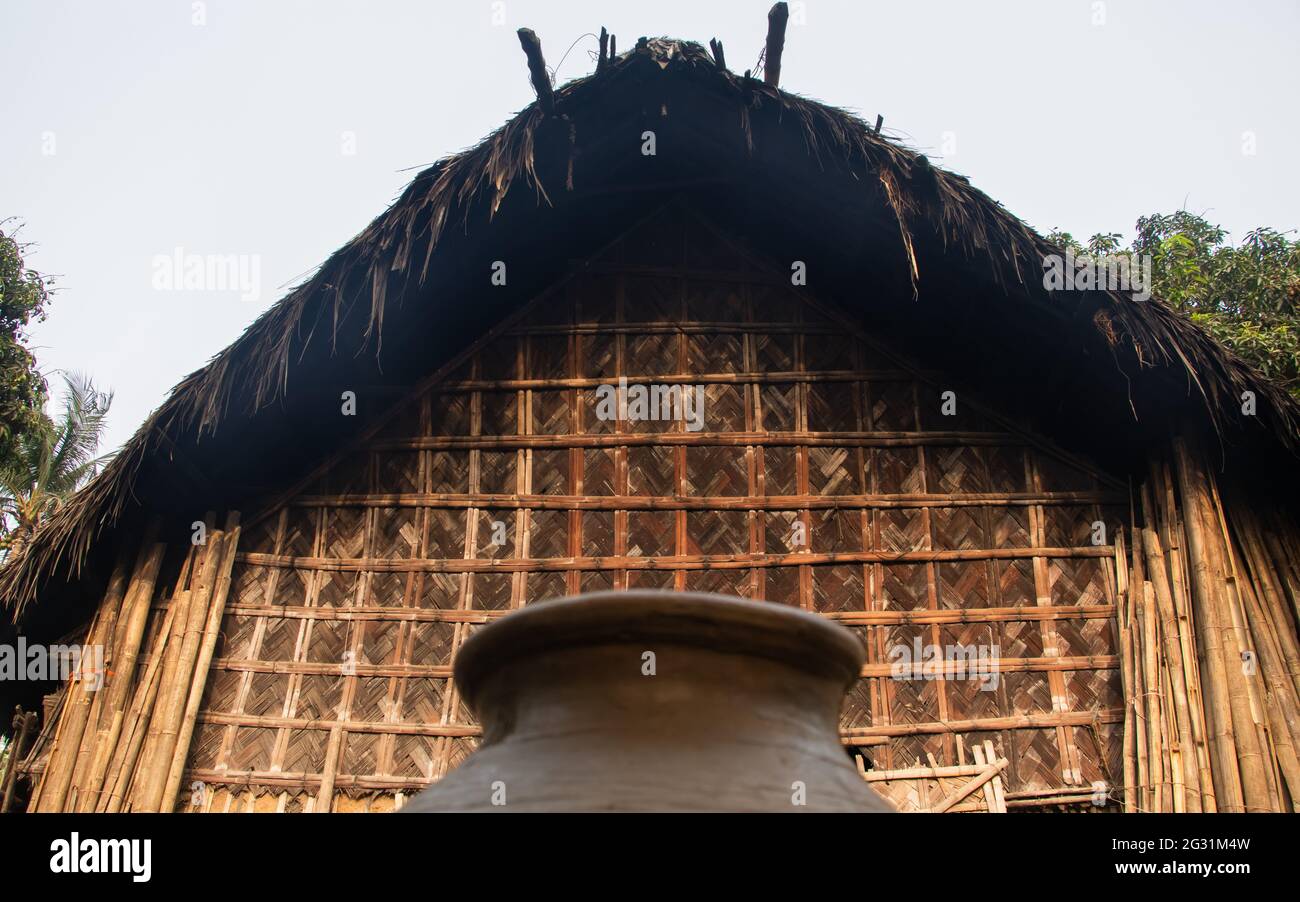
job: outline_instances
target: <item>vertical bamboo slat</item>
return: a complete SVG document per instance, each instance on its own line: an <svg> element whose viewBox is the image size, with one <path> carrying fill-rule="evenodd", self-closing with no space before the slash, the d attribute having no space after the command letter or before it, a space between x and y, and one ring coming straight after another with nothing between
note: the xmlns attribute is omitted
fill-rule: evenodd
<svg viewBox="0 0 1300 902"><path fill-rule="evenodd" d="M96 810L102 812L119 812L126 804L131 783L148 730L150 716L156 699L163 672L167 647L171 640L172 626L176 613L175 606L168 608L157 631L148 663L140 681L124 724L124 733L105 776L104 786Z"/></svg>
<svg viewBox="0 0 1300 902"><path fill-rule="evenodd" d="M133 810L151 812L160 810L181 726L181 722L191 683L195 677L195 665L218 575L217 571L224 557L225 535L223 531L209 529L207 542L202 553L202 565L195 568L195 580L185 597L184 608L177 613L176 624L180 641L171 681L165 680L150 729L155 740L145 761L146 767L138 794L133 795Z"/></svg>
<svg viewBox="0 0 1300 902"><path fill-rule="evenodd" d="M1117 586L1116 603L1116 632L1120 647L1120 668L1124 707L1124 715L1122 744L1124 791L1124 809L1126 813L1134 813L1138 811L1139 797L1134 703L1136 696L1132 663L1128 608L1128 585L1123 534L1121 530L1117 535L1115 549Z"/></svg>
<svg viewBox="0 0 1300 902"><path fill-rule="evenodd" d="M89 688L99 676L94 673L96 656L84 654L91 648L106 645L106 633L124 594L124 579L114 573L102 603L85 636L77 673L65 685L65 702L55 740L43 778L37 811L52 812L62 811L69 795L85 729L90 718L95 694Z"/></svg>
<svg viewBox="0 0 1300 902"><path fill-rule="evenodd" d="M1143 506L1148 512L1148 525L1143 528L1142 535L1150 579L1158 609L1172 701L1172 712L1175 725L1170 737L1171 741L1176 737L1180 769L1175 781L1191 793L1190 798L1180 798L1180 806L1192 811L1200 811L1198 768L1195 759L1195 744L1192 739L1190 710L1179 633L1179 626L1170 588L1165 558L1155 529L1150 523L1150 506L1147 494L1143 491Z"/></svg>
<svg viewBox="0 0 1300 902"><path fill-rule="evenodd" d="M1139 645L1142 651L1141 660L1144 687L1143 704L1146 713L1147 749L1151 794L1150 811L1164 811L1170 789L1164 761L1165 749L1160 701L1161 683L1158 658L1159 648L1154 612L1154 592L1150 580L1141 583L1141 594L1136 596L1137 633L1141 638Z"/></svg>
<svg viewBox="0 0 1300 902"><path fill-rule="evenodd" d="M187 698L160 807L161 811L173 811L181 782L185 763L217 640L231 581L231 573L240 533L238 512L233 512L228 516L220 550L213 548L210 553L215 569L215 581Z"/></svg>
<svg viewBox="0 0 1300 902"><path fill-rule="evenodd" d="M0 783L0 814L7 813L10 809L14 796L18 768L28 748L28 740L36 730L37 715L33 712L25 712L18 706L11 725L15 731L3 780Z"/></svg>
<svg viewBox="0 0 1300 902"><path fill-rule="evenodd" d="M107 676L106 694L104 705L107 722L101 725L95 738L92 762L78 806L79 811L94 811L102 792L105 775L118 743L127 714L126 707L129 700L158 575L166 549L166 544L146 541L126 594L121 615L118 619L118 635L115 641L111 671Z"/></svg>
<svg viewBox="0 0 1300 902"><path fill-rule="evenodd" d="M73 767L71 784L65 806L69 810L83 810L89 776L93 766L101 728L105 725L107 688L115 660L116 637L120 618L125 617L128 600L129 583L134 569L131 565L137 557L133 549L121 554L111 576L101 609L105 616L105 621L98 652L93 652L100 665L95 678L97 687L90 692L92 698L90 710Z"/></svg>
<svg viewBox="0 0 1300 902"><path fill-rule="evenodd" d="M1235 669L1225 663L1222 620L1222 570L1208 528L1208 507L1204 484L1205 474L1199 470L1183 440L1179 439L1174 444L1175 467L1184 508L1190 559L1192 598L1197 618L1200 622L1198 650L1210 678L1202 684L1207 691L1207 709L1213 753L1216 796L1221 810L1239 813L1246 808L1242 775L1238 768L1238 751L1234 736L1234 706L1230 672ZM1257 787L1252 786L1252 793L1257 793Z"/></svg>

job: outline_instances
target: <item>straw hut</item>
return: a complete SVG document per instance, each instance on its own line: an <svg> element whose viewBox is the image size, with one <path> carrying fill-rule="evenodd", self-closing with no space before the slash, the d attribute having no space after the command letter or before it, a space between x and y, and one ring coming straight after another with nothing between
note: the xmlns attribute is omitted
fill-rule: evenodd
<svg viewBox="0 0 1300 902"><path fill-rule="evenodd" d="M479 730L449 681L455 650L480 626L534 600L606 588L653 587L714 591L814 610L858 633L869 660L842 713L842 740L868 779L905 809L1109 808L1127 811L1292 810L1298 795L1300 532L1295 521L1300 405L1166 304L1118 290L1048 290L1043 261L1060 252L984 194L854 116L779 87L784 4L776 5L762 76L728 70L721 45L603 35L595 72L553 89L535 35L519 32L538 99L477 146L423 170L392 206L168 397L111 464L0 571L6 643L80 642L105 648L103 673L86 664L66 683L2 682L6 710L25 709L9 805L41 811L390 811L471 753Z"/></svg>

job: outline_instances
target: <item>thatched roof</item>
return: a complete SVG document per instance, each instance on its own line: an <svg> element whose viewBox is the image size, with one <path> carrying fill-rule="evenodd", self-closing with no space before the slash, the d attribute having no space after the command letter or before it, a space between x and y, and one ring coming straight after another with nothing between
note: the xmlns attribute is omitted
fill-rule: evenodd
<svg viewBox="0 0 1300 902"><path fill-rule="evenodd" d="M322 416L326 403L337 411L338 387L365 386L390 394L460 348L510 305L520 304L652 195L685 190L762 241L764 234L818 262L809 272L834 274L840 300L933 340L945 353L990 367L1020 365L1017 377L1032 384L1040 366L1058 367L1047 387L1105 410L1097 430L1134 432L1135 418L1159 416L1177 396L1223 436L1243 435L1295 452L1300 446L1300 407L1284 392L1158 299L1142 303L1106 291L1050 296L1042 289L1042 256L1058 250L959 175L942 171L849 113L720 69L703 46L653 38L556 91L553 116L534 102L477 146L437 163L418 175L392 206L202 368L183 380L99 476L41 528L27 548L0 571L0 599L16 617L54 577L64 587L108 536L157 507L177 511L260 498L354 433ZM489 263L509 248L513 283L490 304L482 300ZM1257 393L1259 414L1245 424L1235 415L1244 389ZM647 159L639 153L643 128L659 130L657 156ZM866 298L848 297L845 284L857 284ZM1013 338L1025 354L1004 353ZM968 327L987 329L974 341ZM1088 370L1088 384L1071 368Z"/></svg>

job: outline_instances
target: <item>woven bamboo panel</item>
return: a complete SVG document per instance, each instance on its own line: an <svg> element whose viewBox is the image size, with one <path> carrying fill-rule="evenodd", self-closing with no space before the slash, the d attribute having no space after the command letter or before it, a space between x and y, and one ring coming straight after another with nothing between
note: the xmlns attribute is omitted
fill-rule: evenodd
<svg viewBox="0 0 1300 902"><path fill-rule="evenodd" d="M843 709L845 742L861 742L875 769L958 764L958 740L993 743L1007 791L1047 790L1116 777L1119 698L1109 537L1120 527L1118 486L961 397L956 415L943 414L941 386L746 257L695 216L672 207L620 240L416 389L355 447L344 449L290 497L274 504L246 530L191 763L193 779L228 790L203 810L241 810L266 793L284 810L352 806L357 799L413 793L457 765L473 749L478 729L450 682L454 654L476 627L537 599L605 588L654 587L719 592L818 611L854 629L868 650L868 664ZM629 385L702 387L702 419L603 417L599 392L623 378ZM997 679L977 679L945 669L905 679L891 669L903 649L982 649ZM1105 542L1094 542L1097 520L1106 522Z"/></svg>

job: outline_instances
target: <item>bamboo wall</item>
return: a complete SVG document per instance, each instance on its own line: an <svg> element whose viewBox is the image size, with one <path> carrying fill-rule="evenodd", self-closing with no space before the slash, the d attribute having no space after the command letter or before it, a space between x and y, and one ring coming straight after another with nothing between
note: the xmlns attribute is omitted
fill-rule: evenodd
<svg viewBox="0 0 1300 902"><path fill-rule="evenodd" d="M647 222L432 376L378 426L239 527L232 519L209 546L168 552L185 559L175 580L158 576L164 548L155 542L118 568L91 632L112 647L107 692L68 695L35 759L38 810L389 810L457 765L474 747L479 729L450 684L455 650L480 626L534 599L631 586L715 591L807 608L842 623L861 637L869 659L843 710L841 732L871 779L898 785L920 773L916 807L999 810L1048 804L1092 805L1098 782L1114 807L1134 810L1290 810L1296 784L1295 725L1300 667L1295 626L1300 550L1294 525L1269 519L1219 485L1198 448L1178 442L1133 490L959 396L956 416L942 415L943 376L917 370L784 280L759 269L701 222L675 208ZM618 381L706 385L705 426L598 419L596 387ZM985 693L975 679L893 679L889 649L920 643L997 646L998 689ZM790 542L798 525L808 537L804 548ZM989 776L967 794L963 780Z"/></svg>
<svg viewBox="0 0 1300 902"><path fill-rule="evenodd" d="M1007 790L1032 793L1119 779L1122 717L1111 546L1090 541L1095 520L1122 529L1124 489L959 400L957 417L941 415L938 383L926 380L782 281L762 273L695 219L671 212L647 223L436 376L384 425L246 528L185 780L208 786L203 809L385 809L450 770L473 749L479 729L449 683L454 650L480 625L535 599L606 588L655 587L722 592L813 609L854 629L868 648L869 662L844 711L843 734L879 767L969 764L965 750L990 740L1007 763ZM692 433L680 422L606 422L596 417L597 385L628 382L706 384L705 427ZM998 646L999 690L981 693L977 681L890 679L889 647L913 642ZM807 547L790 544L796 522L807 532Z"/></svg>
<svg viewBox="0 0 1300 902"><path fill-rule="evenodd" d="M1300 544L1293 520L1244 495L1221 497L1220 480L1200 448L1176 438L1168 455L1153 458L1147 479L1135 492L1140 524L1132 529L1127 552L1123 540L1115 547L1120 586L1118 610L1126 703L1124 753L1125 811L1188 812L1295 811L1300 794L1300 766L1295 749L1300 735L1300 649L1297 642L1297 613L1300 609Z"/></svg>

